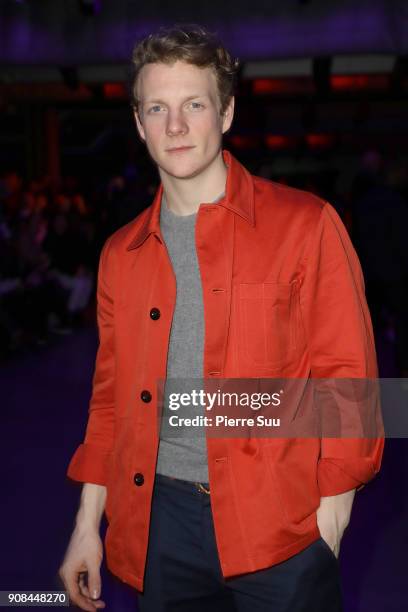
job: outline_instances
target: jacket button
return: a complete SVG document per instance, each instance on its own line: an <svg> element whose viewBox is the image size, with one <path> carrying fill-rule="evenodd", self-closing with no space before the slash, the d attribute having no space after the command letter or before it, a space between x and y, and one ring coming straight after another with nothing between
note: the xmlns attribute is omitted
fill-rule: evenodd
<svg viewBox="0 0 408 612"><path fill-rule="evenodd" d="M140 396L143 402L147 403L151 401L152 397L151 393L147 390L143 390Z"/></svg>
<svg viewBox="0 0 408 612"><path fill-rule="evenodd" d="M134 476L134 482L136 485L137 486L142 486L144 483L144 478L143 474L140 473L136 473Z"/></svg>
<svg viewBox="0 0 408 612"><path fill-rule="evenodd" d="M159 309L157 308L152 308L150 311L150 316L152 320L156 320L159 319L161 314Z"/></svg>

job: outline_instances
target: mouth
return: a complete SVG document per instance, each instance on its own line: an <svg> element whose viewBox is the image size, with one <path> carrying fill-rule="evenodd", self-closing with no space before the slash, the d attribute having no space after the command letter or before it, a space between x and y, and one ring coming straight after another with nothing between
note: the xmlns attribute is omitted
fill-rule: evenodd
<svg viewBox="0 0 408 612"><path fill-rule="evenodd" d="M195 147L193 146L181 146L179 147L174 147L166 150L166 152L171 153L179 153L190 150Z"/></svg>

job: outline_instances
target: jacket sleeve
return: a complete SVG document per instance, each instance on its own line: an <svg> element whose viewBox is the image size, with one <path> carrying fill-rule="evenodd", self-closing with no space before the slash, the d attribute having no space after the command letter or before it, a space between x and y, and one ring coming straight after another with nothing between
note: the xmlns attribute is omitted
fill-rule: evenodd
<svg viewBox="0 0 408 612"><path fill-rule="evenodd" d="M115 370L113 308L113 281L114 275L112 257L110 250L110 238L102 249L99 264L97 290L97 315L99 338L99 345L97 353L93 383L92 394L89 407L89 415L85 438L84 442L77 449L70 462L67 474L71 479L83 482L105 485L106 483L114 437L114 390Z"/></svg>
<svg viewBox="0 0 408 612"><path fill-rule="evenodd" d="M340 385L349 388L359 379L377 379L378 373L373 331L369 312L365 297L364 279L359 261L346 229L336 211L329 203L325 202L322 207L319 220L311 236L307 247L304 278L301 287L300 303L310 357L311 377L324 388L326 379L326 392ZM338 437L322 437L320 456L318 464L318 484L321 496L332 496L364 485L379 471L384 447L383 429L378 396L366 394L362 401L341 401L337 404L340 414L340 422L347 422L347 432L341 427L337 430L346 434ZM374 425L369 438L356 432L361 431L361 409ZM324 402L319 408L324 411L328 405Z"/></svg>

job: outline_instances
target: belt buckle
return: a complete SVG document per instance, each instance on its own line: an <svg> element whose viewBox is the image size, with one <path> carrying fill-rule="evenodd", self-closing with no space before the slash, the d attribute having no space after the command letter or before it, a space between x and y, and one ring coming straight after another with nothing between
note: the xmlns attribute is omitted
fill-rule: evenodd
<svg viewBox="0 0 408 612"><path fill-rule="evenodd" d="M195 484L197 488L197 490L208 495L210 495L210 490L205 487L204 486L202 483L196 482Z"/></svg>

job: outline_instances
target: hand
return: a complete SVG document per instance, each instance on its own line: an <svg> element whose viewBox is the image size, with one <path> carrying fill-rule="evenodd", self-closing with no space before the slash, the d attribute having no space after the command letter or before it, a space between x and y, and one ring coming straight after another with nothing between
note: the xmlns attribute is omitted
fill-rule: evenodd
<svg viewBox="0 0 408 612"><path fill-rule="evenodd" d="M98 531L90 527L85 528L77 526L73 533L62 564L59 571L60 576L72 602L82 609L91 612L105 607L105 603L99 598L101 589L100 568L103 556L103 546Z"/></svg>
<svg viewBox="0 0 408 612"><path fill-rule="evenodd" d="M317 523L321 536L331 549L337 558L339 557L341 539L345 530L349 523L353 501L354 499L355 491L354 489L338 495L327 497L322 497L320 505L317 511Z"/></svg>

